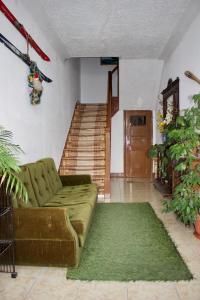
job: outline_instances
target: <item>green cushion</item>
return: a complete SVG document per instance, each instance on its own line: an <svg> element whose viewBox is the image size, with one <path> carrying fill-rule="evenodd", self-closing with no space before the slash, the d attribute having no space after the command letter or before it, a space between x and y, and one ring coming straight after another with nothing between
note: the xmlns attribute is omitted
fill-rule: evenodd
<svg viewBox="0 0 200 300"><path fill-rule="evenodd" d="M20 167L21 171L18 175L19 178L22 182L26 188L27 189L28 197L28 202L26 203L23 201L19 199L17 200L17 204L15 200L14 208L15 207L37 207L38 205L38 204L32 185L29 170L29 166L32 164L27 164Z"/></svg>
<svg viewBox="0 0 200 300"><path fill-rule="evenodd" d="M29 166L29 170L32 184L35 195L38 202L39 206L42 206L47 202L53 197L53 193L51 187L49 183L46 175L46 171L43 164L38 162L37 163L31 164Z"/></svg>
<svg viewBox="0 0 200 300"><path fill-rule="evenodd" d="M72 186L68 186L64 187L60 190L57 192L56 196L62 195L66 196L65 197L63 201L64 205L69 204L76 202L77 204L80 200L80 203L88 203L93 207L96 202L97 191L97 187L96 184L86 184L84 185ZM50 201L55 201L55 198Z"/></svg>
<svg viewBox="0 0 200 300"><path fill-rule="evenodd" d="M75 185L71 186L64 186L63 188L58 191L57 190L57 194L64 194L70 192L68 191L73 191L74 194L75 190L77 192L84 192L82 193L94 192L96 193L97 192L97 188L96 184L92 183L90 184Z"/></svg>
<svg viewBox="0 0 200 300"><path fill-rule="evenodd" d="M63 186L84 184L88 184L92 183L91 178L91 176L87 174L80 174L82 175L78 174L72 174L68 175L60 175L60 179L62 183Z"/></svg>
<svg viewBox="0 0 200 300"><path fill-rule="evenodd" d="M43 205L46 207L59 207L59 206L68 208L69 220L70 218L71 223L75 230L78 236L80 245L81 247L83 246L88 228L89 223L91 218L93 208L92 210L91 206L87 203L79 203L67 204L69 205L64 204L64 196L57 196L57 202L49 202ZM60 197L60 203L59 201L59 197Z"/></svg>
<svg viewBox="0 0 200 300"><path fill-rule="evenodd" d="M45 171L46 173L46 177L52 190L53 194L55 194L58 190L62 188L62 184L59 176L57 172L55 164L53 159L51 158L45 158L43 159L38 161L37 163L39 162L44 164Z"/></svg>

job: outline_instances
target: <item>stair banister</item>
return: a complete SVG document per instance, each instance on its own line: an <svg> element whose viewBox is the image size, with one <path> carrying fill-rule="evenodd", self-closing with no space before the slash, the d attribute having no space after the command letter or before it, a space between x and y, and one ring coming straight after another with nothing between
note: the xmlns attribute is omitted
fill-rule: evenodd
<svg viewBox="0 0 200 300"><path fill-rule="evenodd" d="M105 148L106 153L105 162L106 166L105 171L105 198L109 198L111 190L110 185L110 170L111 150L111 119L114 114L118 111L119 107L119 70L117 65L113 70L108 72L108 79L107 100L107 124L105 136L106 146L106 150ZM113 98L113 74L117 71L118 78L117 91L117 96Z"/></svg>
<svg viewBox="0 0 200 300"><path fill-rule="evenodd" d="M105 135L105 198L110 198L110 164L111 146L111 118L112 100L112 71L110 71L108 72L108 76L107 103L107 123Z"/></svg>

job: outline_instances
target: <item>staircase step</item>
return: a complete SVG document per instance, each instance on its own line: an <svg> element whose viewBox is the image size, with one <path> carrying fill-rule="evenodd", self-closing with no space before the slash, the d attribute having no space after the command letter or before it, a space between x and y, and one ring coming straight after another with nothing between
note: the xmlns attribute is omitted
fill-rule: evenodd
<svg viewBox="0 0 200 300"><path fill-rule="evenodd" d="M90 109L92 108L98 110L96 109L100 109L104 108L102 109L107 109L107 104L102 103L96 104L90 104L86 103L88 104L79 104L78 103L77 108L86 109Z"/></svg>
<svg viewBox="0 0 200 300"><path fill-rule="evenodd" d="M76 156L78 160L79 159L88 159L88 160L96 158L94 159L105 159L105 151L99 151L91 152L93 151L89 152L83 151L82 152L78 151L70 151L66 150L65 153L65 157L64 155L63 159L73 158L73 160Z"/></svg>
<svg viewBox="0 0 200 300"><path fill-rule="evenodd" d="M86 109L88 110L82 109L76 109L75 111L75 115L78 114L96 114L94 115L98 114L102 114L107 115L107 111L103 109L98 109L98 111L95 109Z"/></svg>
<svg viewBox="0 0 200 300"><path fill-rule="evenodd" d="M62 163L63 166L70 166L74 165L79 166L105 166L105 159L100 158L96 159L92 158L85 158L77 157L75 158L69 157L64 159Z"/></svg>
<svg viewBox="0 0 200 300"><path fill-rule="evenodd" d="M93 182L98 184L98 186L102 186L103 188L104 184L104 179L103 181L99 180L97 180L93 179L93 175L92 177L92 180Z"/></svg>
<svg viewBox="0 0 200 300"><path fill-rule="evenodd" d="M70 130L70 134L74 132L74 133L83 134L105 134L105 129L103 128L95 128L97 127L89 128L83 128L81 127L77 128L73 128L73 126Z"/></svg>
<svg viewBox="0 0 200 300"><path fill-rule="evenodd" d="M100 171L100 169L89 169L83 168L85 169L68 168L67 171L65 168L61 167L60 168L60 174L63 175L74 174L72 175L78 174L82 175L83 174L88 174L92 176L92 175L96 175L98 174L102 176L105 176L104 168L103 167Z"/></svg>
<svg viewBox="0 0 200 300"><path fill-rule="evenodd" d="M84 114L93 115L107 115L107 111L103 109L97 109L99 110L93 109L86 109L88 110L84 109L76 109L74 114L77 115L79 114L80 116Z"/></svg>
<svg viewBox="0 0 200 300"><path fill-rule="evenodd" d="M79 129L81 130L77 129L71 129L70 131L70 135L77 136L104 136L105 132L105 130L99 129Z"/></svg>
<svg viewBox="0 0 200 300"><path fill-rule="evenodd" d="M73 129L83 129L81 130L88 129L94 129L98 128L99 129L104 129L105 131L106 125L107 124L102 123L98 125L94 123L80 123L76 122L77 123L73 123L71 126L70 130Z"/></svg>
<svg viewBox="0 0 200 300"><path fill-rule="evenodd" d="M103 142L102 144L102 140L96 141L86 141L88 140L83 141L73 140L69 141L68 139L68 142L66 146L65 145L65 149L72 149L77 148L82 149L86 149L90 148L98 150L102 149L103 151L105 148L105 146Z"/></svg>
<svg viewBox="0 0 200 300"><path fill-rule="evenodd" d="M79 110L75 111L74 116L77 117L83 117L81 116L88 117L95 117L93 116L102 117L107 117L107 112L103 111L97 111L99 112L93 111L77 111Z"/></svg>
<svg viewBox="0 0 200 300"><path fill-rule="evenodd" d="M70 170L76 170L78 169L83 170L81 169L89 170L93 169L97 170L103 170L105 167L105 161L101 162L97 161L89 161L87 165L87 161L77 161L67 160L62 162L62 167L65 167Z"/></svg>
<svg viewBox="0 0 200 300"><path fill-rule="evenodd" d="M86 118L85 120L77 119L78 120L73 120L73 123L71 124L81 124L79 123L86 125L84 124L88 124L90 127L91 123L96 125L95 126L95 127L102 126L106 126L106 121L97 121L91 120L91 121Z"/></svg>
<svg viewBox="0 0 200 300"><path fill-rule="evenodd" d="M65 149L63 149L67 152L76 153L81 152L81 155L83 155L83 153L87 152L89 156L92 152L95 156L98 151L102 156L102 152L105 152L103 145L102 147L96 146L94 147L93 145L89 146L91 145L81 146L83 147L79 146L73 146L75 147L67 145Z"/></svg>
<svg viewBox="0 0 200 300"><path fill-rule="evenodd" d="M73 122L74 123L78 123L76 122L81 123L79 122L84 123L92 123L90 122L95 123L93 122L97 123L95 122L99 123L97 122L102 123L100 122L106 123L106 117L97 116L93 117L87 117L83 116L79 118L75 116Z"/></svg>
<svg viewBox="0 0 200 300"><path fill-rule="evenodd" d="M101 142L105 141L105 136L103 135L97 135L96 137L92 136L82 136L70 135L68 139L68 141L77 141L84 142L82 141L87 142L87 141L90 142L95 140L99 141L103 141Z"/></svg>
<svg viewBox="0 0 200 300"><path fill-rule="evenodd" d="M88 158L88 156L65 156L63 159L63 163L66 162L66 163L68 162L72 162L72 161L76 162L77 160L77 162L81 161L83 162L88 161L86 162L90 161L94 161L97 162L97 161L101 163L102 161L105 165L105 157L94 157L96 156Z"/></svg>

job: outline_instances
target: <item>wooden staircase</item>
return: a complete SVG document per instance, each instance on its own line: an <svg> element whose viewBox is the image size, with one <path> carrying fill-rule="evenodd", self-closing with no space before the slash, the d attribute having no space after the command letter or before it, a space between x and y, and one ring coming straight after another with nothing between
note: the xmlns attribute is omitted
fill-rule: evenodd
<svg viewBox="0 0 200 300"><path fill-rule="evenodd" d="M110 168L111 146L111 119L119 109L119 69L117 65L113 70L108 72L107 104L77 104L75 110L71 125L65 145L59 169L60 175L77 174L90 174L93 182L97 184L99 188L99 195L104 195L105 198L110 198ZM113 80L113 74L117 72L118 83L117 86L117 96L113 96L112 86Z"/></svg>
<svg viewBox="0 0 200 300"><path fill-rule="evenodd" d="M106 146L105 142L106 137L107 115L107 104L77 104L75 110L71 125L64 149L60 165L59 172L61 175L74 174L90 174L93 182L99 186L99 194L105 195L105 186L106 164L105 160L106 158Z"/></svg>

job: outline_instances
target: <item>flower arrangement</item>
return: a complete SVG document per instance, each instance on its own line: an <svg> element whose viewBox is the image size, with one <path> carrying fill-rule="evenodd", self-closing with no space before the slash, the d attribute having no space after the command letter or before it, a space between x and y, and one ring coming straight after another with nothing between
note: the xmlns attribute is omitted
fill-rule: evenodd
<svg viewBox="0 0 200 300"><path fill-rule="evenodd" d="M173 112L173 104L170 100L167 106L167 110L165 118L164 117L160 110L157 113L157 128L159 129L160 133L164 133L166 126L170 124L172 122Z"/></svg>

